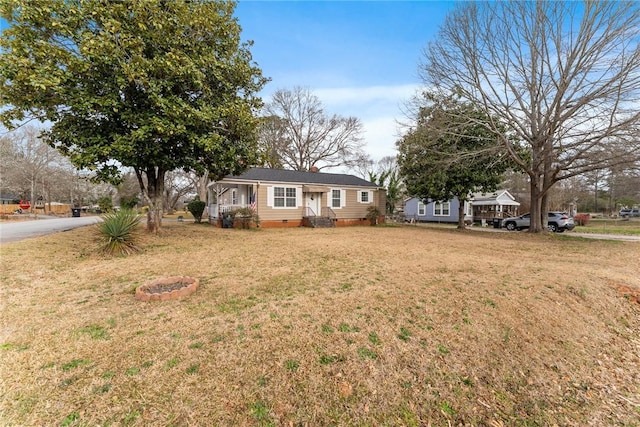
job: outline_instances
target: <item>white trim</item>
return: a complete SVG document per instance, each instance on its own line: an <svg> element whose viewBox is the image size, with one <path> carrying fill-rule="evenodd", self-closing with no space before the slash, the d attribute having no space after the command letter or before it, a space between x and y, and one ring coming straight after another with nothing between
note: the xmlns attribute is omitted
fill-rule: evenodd
<svg viewBox="0 0 640 427"><path fill-rule="evenodd" d="M268 186L267 189L267 206L273 208L274 194L274 187L272 186Z"/></svg>
<svg viewBox="0 0 640 427"><path fill-rule="evenodd" d="M268 206L274 209L299 209L302 205L302 190L301 186L274 185L267 187L268 196L267 199L267 206ZM283 197L284 199L284 206L275 206L275 188L284 188L284 193ZM294 206L287 206L287 199L293 199L287 196L287 190L295 190L295 202Z"/></svg>
<svg viewBox="0 0 640 427"><path fill-rule="evenodd" d="M422 202L423 201L418 200L417 203L417 215L420 216L426 216L427 209L426 208L427 205Z"/></svg>
<svg viewBox="0 0 640 427"><path fill-rule="evenodd" d="M328 195L327 206L331 208L332 209L340 209L345 206L345 199L346 199L345 195L345 190L338 188L330 188ZM340 193L340 197L339 206L334 206L334 199L333 195L334 191L339 191Z"/></svg>
<svg viewBox="0 0 640 427"><path fill-rule="evenodd" d="M447 217L451 216L451 203L448 201L444 202L433 202L433 216L443 217ZM445 205L447 206L447 210L448 212L447 214L443 214ZM436 213L436 207L440 205L440 213Z"/></svg>
<svg viewBox="0 0 640 427"><path fill-rule="evenodd" d="M357 202L363 204L372 204L373 200L373 192L369 190L357 190ZM365 195L363 194L367 194L367 201L362 201L362 195Z"/></svg>

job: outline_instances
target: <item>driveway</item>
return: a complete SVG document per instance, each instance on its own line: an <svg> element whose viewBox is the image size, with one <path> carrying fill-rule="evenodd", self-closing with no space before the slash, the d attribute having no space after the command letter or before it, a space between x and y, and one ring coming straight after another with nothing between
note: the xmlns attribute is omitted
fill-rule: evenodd
<svg viewBox="0 0 640 427"><path fill-rule="evenodd" d="M589 233L583 233L572 231L568 231L559 235L564 235L578 237L594 239L601 240L608 240L627 241L640 242L640 236L636 235L605 234ZM505 229L496 229L492 227L468 227L467 230L488 232L509 233L525 233L528 231L509 231Z"/></svg>
<svg viewBox="0 0 640 427"><path fill-rule="evenodd" d="M101 221L101 218L97 216L63 218L41 217L39 216L37 220L31 220L0 222L0 244L5 243L18 241L34 237L65 231L84 226L95 224Z"/></svg>
<svg viewBox="0 0 640 427"><path fill-rule="evenodd" d="M612 240L631 241L640 242L640 236L636 235L630 235L608 234L584 233L574 232L570 232L570 236L577 236L587 238L597 239L604 240Z"/></svg>

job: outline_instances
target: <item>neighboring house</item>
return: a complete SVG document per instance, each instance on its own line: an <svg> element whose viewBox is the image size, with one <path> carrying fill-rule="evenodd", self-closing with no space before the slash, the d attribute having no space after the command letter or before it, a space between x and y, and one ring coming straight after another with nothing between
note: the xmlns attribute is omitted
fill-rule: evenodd
<svg viewBox="0 0 640 427"><path fill-rule="evenodd" d="M473 193L470 198L470 201L465 202L465 222L470 223L480 223L484 225L492 222L495 217L500 219L517 216L520 203L506 190L500 190L493 193ZM446 202L436 202L430 201L426 204L422 201L414 197L405 201L404 213L406 221L427 222L446 222L457 223L459 202L457 198L452 199Z"/></svg>
<svg viewBox="0 0 640 427"><path fill-rule="evenodd" d="M210 222L221 225L223 214L241 208L253 208L258 215L261 227L270 227L315 226L324 223L333 226L368 224L366 217L368 208L375 205L384 216L386 201L386 191L375 184L352 175L259 168L252 168L238 176L229 175L221 180L208 184L209 198L208 210ZM383 215L379 220L384 221Z"/></svg>
<svg viewBox="0 0 640 427"><path fill-rule="evenodd" d="M518 208L520 204L507 190L500 190L492 193L476 193L472 194L471 201L473 208L473 221L481 223L490 222L495 218L501 219L516 216L518 215Z"/></svg>
<svg viewBox="0 0 640 427"><path fill-rule="evenodd" d="M438 202L430 201L426 203L415 197L405 200L404 210L405 220L413 222L434 222L457 223L459 218L458 214L458 210L460 203L457 197L445 202ZM465 222L470 223L472 220L471 205L465 202Z"/></svg>
<svg viewBox="0 0 640 427"><path fill-rule="evenodd" d="M17 204L20 198L20 197L13 194L5 193L0 193L0 204Z"/></svg>

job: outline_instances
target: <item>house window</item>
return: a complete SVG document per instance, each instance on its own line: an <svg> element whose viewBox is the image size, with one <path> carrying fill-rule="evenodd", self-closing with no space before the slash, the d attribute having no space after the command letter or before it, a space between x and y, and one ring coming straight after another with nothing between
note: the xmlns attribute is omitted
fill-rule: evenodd
<svg viewBox="0 0 640 427"><path fill-rule="evenodd" d="M434 205L434 216L449 216L450 208L450 202L435 202Z"/></svg>
<svg viewBox="0 0 640 427"><path fill-rule="evenodd" d="M368 191L359 191L359 202L362 203L368 203L370 202L369 193Z"/></svg>
<svg viewBox="0 0 640 427"><path fill-rule="evenodd" d="M341 208L342 204L341 199L341 190L337 189L333 189L332 192L332 202L331 207L334 208Z"/></svg>
<svg viewBox="0 0 640 427"><path fill-rule="evenodd" d="M238 203L237 192L234 188L231 193L231 204L233 205L237 205Z"/></svg>
<svg viewBox="0 0 640 427"><path fill-rule="evenodd" d="M296 188L284 187L274 187L274 207L296 207Z"/></svg>
<svg viewBox="0 0 640 427"><path fill-rule="evenodd" d="M424 203L420 202L418 202L418 216L425 216L426 214L426 206Z"/></svg>

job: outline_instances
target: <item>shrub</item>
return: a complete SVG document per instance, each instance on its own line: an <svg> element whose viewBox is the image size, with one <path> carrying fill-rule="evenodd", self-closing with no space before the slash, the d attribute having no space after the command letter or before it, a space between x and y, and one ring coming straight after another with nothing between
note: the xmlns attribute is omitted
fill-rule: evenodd
<svg viewBox="0 0 640 427"><path fill-rule="evenodd" d="M135 211L124 209L119 210L119 211L103 215L103 221L97 225L100 243L100 247L101 252L112 255L128 255L140 251L140 249L136 244L138 237L138 226L140 222L140 218Z"/></svg>
<svg viewBox="0 0 640 427"><path fill-rule="evenodd" d="M206 206L205 202L200 200L199 196L196 195L195 199L187 205L187 210L192 214L194 218L196 223L201 223L202 215Z"/></svg>
<svg viewBox="0 0 640 427"><path fill-rule="evenodd" d="M585 226L590 222L591 216L589 213L585 213L581 214L577 214L574 216L574 220L576 224L581 226Z"/></svg>
<svg viewBox="0 0 640 427"><path fill-rule="evenodd" d="M370 221L371 225L375 225L378 223L378 219L381 214L381 213L377 206L370 206L367 210L366 218Z"/></svg>
<svg viewBox="0 0 640 427"><path fill-rule="evenodd" d="M234 227L246 229L250 228L252 223L257 227L261 226L260 225L260 220L258 214L254 210L244 207L246 208L239 208L232 211L230 213L234 218Z"/></svg>
<svg viewBox="0 0 640 427"><path fill-rule="evenodd" d="M113 210L112 198L108 195L107 195L99 197L97 201L97 202L99 209L103 212L109 212Z"/></svg>
<svg viewBox="0 0 640 427"><path fill-rule="evenodd" d="M121 197L120 200L120 207L123 209L132 209L139 203L139 199L135 196L131 196L133 197Z"/></svg>

